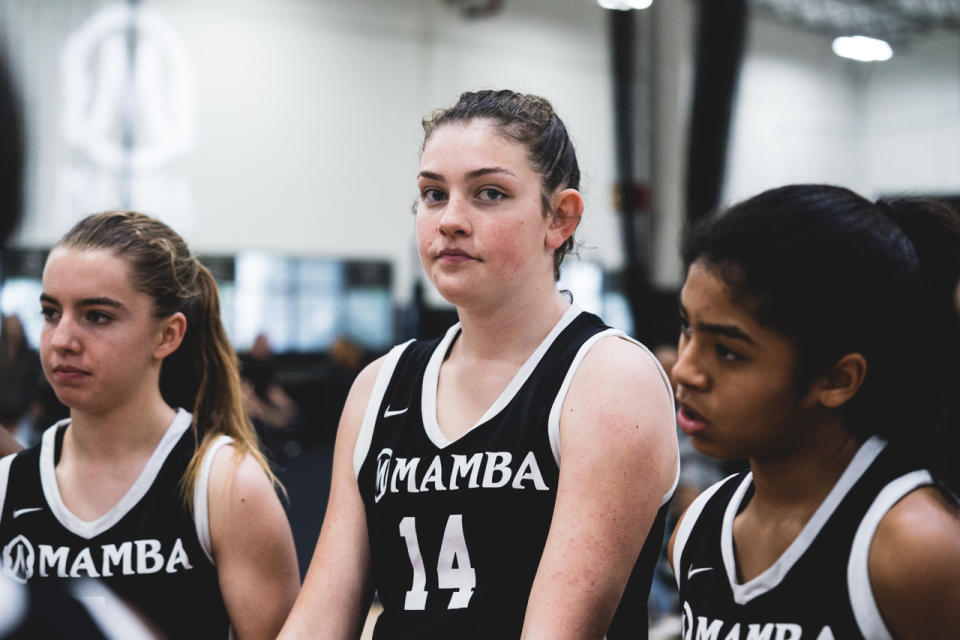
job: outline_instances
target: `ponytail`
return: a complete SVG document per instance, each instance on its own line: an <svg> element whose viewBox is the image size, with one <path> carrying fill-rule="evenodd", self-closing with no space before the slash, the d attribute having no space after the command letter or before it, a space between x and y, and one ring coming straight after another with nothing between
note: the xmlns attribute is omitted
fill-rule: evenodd
<svg viewBox="0 0 960 640"><path fill-rule="evenodd" d="M218 290L212 274L192 255L183 239L167 225L146 215L130 211L113 211L89 216L78 223L60 241L57 245L85 249L106 249L128 262L134 287L154 299L154 316L162 319L180 311L187 318L187 330L179 348L163 361L160 377L160 392L165 402L173 407L191 408L193 413L192 427L196 450L181 481L184 502L192 509L193 493L204 456L217 436L226 435L232 438L238 463L244 455L250 455L279 490L285 492L262 453L255 430L243 402L237 356L227 337L221 321Z"/></svg>
<svg viewBox="0 0 960 640"><path fill-rule="evenodd" d="M178 351L189 347L194 363L193 370L196 382L193 406L193 428L197 449L182 479L182 491L187 504L191 504L195 485L205 453L220 434L230 436L237 453L250 455L259 464L273 484L286 496L285 490L271 469L260 448L256 431L243 402L237 355L225 333L220 315L219 295L215 280L207 268L197 263L197 282L200 290L198 310L192 324L188 318L187 334Z"/></svg>
<svg viewBox="0 0 960 640"><path fill-rule="evenodd" d="M917 382L915 402L931 407L922 424L912 425L916 430L912 438L923 451L937 477L956 493L960 493L960 469L955 461L960 452L960 331L960 316L954 299L960 277L960 215L945 204L935 200L899 198L878 201L878 205L891 218L910 240L916 252L920 273L920 299L914 310L914 349L919 357L916 370L909 373ZM926 439L917 437L927 433Z"/></svg>

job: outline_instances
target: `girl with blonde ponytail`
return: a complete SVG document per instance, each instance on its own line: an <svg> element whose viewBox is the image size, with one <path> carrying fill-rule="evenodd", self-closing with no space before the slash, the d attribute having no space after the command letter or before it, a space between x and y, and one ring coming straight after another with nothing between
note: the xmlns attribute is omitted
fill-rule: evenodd
<svg viewBox="0 0 960 640"><path fill-rule="evenodd" d="M119 211L88 216L67 233L52 250L43 274L41 356L45 374L62 402L71 408L71 417L49 428L38 446L0 461L0 537L5 573L20 581L98 578L142 611L167 637L274 638L298 593L299 579L292 534L276 492L279 485L258 446L256 434L242 404L237 359L221 324L216 283L208 270L193 257L183 239L162 222L137 212Z"/></svg>

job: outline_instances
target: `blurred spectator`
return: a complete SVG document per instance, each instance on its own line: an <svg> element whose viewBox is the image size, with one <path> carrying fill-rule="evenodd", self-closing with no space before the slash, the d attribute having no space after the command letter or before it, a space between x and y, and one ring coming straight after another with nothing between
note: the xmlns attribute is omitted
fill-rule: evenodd
<svg viewBox="0 0 960 640"><path fill-rule="evenodd" d="M48 425L37 425L35 420L38 416L31 412L43 383L42 369L37 351L31 348L27 341L23 325L19 317L15 315L3 316L0 326L0 426L13 436L24 446L29 446L37 440L37 429Z"/></svg>
<svg viewBox="0 0 960 640"><path fill-rule="evenodd" d="M289 443L296 443L295 431L300 415L299 406L287 393L276 374L276 358L266 333L261 332L255 339L249 351L239 354L241 382L247 408L265 446L276 454L279 446L287 455L296 456L299 452L299 445Z"/></svg>

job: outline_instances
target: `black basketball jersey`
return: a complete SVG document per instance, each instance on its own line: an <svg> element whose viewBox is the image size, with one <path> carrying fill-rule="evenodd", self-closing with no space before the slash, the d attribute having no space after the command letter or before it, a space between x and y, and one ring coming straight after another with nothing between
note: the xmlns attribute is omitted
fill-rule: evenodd
<svg viewBox="0 0 960 640"><path fill-rule="evenodd" d="M69 419L48 428L37 446L0 461L0 549L4 574L18 582L31 584L52 581L100 580L151 620L169 638L228 638L230 625L219 587L217 572L211 559L206 494L209 472L215 450L230 439L222 436L207 454L196 486L194 514L183 505L180 481L195 451L190 414L181 408L133 486L110 511L94 521L82 521L64 506L56 479L55 466Z"/></svg>
<svg viewBox="0 0 960 640"><path fill-rule="evenodd" d="M879 640L892 638L882 619L870 587L868 571L869 548L880 521L893 504L913 489L933 483L930 473L900 455L876 436L863 444L837 482L796 539L772 566L746 583L738 582L733 543L733 520L752 495L752 475L748 472L733 475L712 486L694 501L678 527L673 554L674 570L678 580L684 638L712 638L718 640L840 640L860 638Z"/></svg>
<svg viewBox="0 0 960 640"><path fill-rule="evenodd" d="M575 371L590 347L603 337L623 334L604 325L596 316L571 308L523 365L501 395L471 429L456 441L449 441L438 428L436 405L439 368L460 331L456 324L439 340L401 344L388 354L376 381L355 449L354 467L365 506L374 584L384 609L374 629L375 639L507 639L520 637L526 605L550 526L559 476L559 413ZM664 505L648 537L606 638L647 638L646 604L653 570L663 537Z"/></svg>

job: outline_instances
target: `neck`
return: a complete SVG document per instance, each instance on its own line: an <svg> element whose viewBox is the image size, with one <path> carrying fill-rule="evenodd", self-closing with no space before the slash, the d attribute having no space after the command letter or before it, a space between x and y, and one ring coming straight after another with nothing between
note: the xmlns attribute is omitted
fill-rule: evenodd
<svg viewBox="0 0 960 640"><path fill-rule="evenodd" d="M813 428L801 446L796 446L787 454L761 459L750 459L755 491L750 507L773 511L800 510L812 514L830 492L862 444L844 422L835 417L828 417Z"/></svg>
<svg viewBox="0 0 960 640"><path fill-rule="evenodd" d="M132 403L102 411L83 411L71 410L71 422L64 438L64 451L88 459L121 459L151 454L163 436L176 414L175 410L166 404L158 392L152 402Z"/></svg>
<svg viewBox="0 0 960 640"><path fill-rule="evenodd" d="M527 298L512 304L505 302L485 309L457 308L462 329L462 333L455 346L461 353L486 358L508 357L513 354L524 358L535 349L563 315L570 305L566 298L554 289L545 296Z"/></svg>

